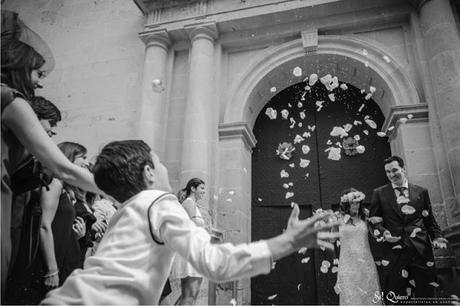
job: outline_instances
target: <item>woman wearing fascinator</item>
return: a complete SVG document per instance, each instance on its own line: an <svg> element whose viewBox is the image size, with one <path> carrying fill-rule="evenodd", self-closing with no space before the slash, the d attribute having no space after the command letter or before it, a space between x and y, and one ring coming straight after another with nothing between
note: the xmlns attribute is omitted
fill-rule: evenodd
<svg viewBox="0 0 460 306"><path fill-rule="evenodd" d="M379 279L374 259L371 253L368 225L366 219L365 209L362 204L365 198L365 194L353 188L349 188L342 192L340 202L340 213L343 223L339 228L340 236L340 250L338 276L336 287L336 291L339 292L340 305L368 305L381 304Z"/></svg>
<svg viewBox="0 0 460 306"><path fill-rule="evenodd" d="M1 211L1 287L3 300L6 281L10 269L14 261L14 244L11 237L11 229L13 220L22 220L21 209L16 209L13 198L19 194L18 187L13 184L15 175L25 164L29 164L32 156L55 176L72 185L80 187L86 190L101 193L95 184L93 176L89 171L73 164L64 156L55 143L51 140L28 102L35 96L35 89L42 87L41 80L52 70L54 63L52 54L44 41L23 23L15 12L1 10L1 119L2 123L1 144L1 171L2 175L1 186L1 196L2 200ZM35 185L31 184L29 190L20 190L21 194L47 185L39 175ZM31 169L41 169L34 165ZM31 177L38 173L33 172ZM48 271L53 273L57 271Z"/></svg>

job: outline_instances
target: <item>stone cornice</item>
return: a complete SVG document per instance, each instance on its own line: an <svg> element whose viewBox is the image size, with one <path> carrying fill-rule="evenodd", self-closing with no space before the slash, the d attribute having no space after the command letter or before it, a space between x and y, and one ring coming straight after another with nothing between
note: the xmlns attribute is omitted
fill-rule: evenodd
<svg viewBox="0 0 460 306"><path fill-rule="evenodd" d="M252 151L252 148L254 148L257 142L254 135L247 124L243 122L237 122L233 123L227 123L219 124L218 129L219 140L232 139L242 139L246 146L249 151Z"/></svg>
<svg viewBox="0 0 460 306"><path fill-rule="evenodd" d="M407 124L424 121L428 121L428 106L425 102L420 104L392 106L390 113L387 117L382 127L382 131L386 133L390 140L394 138L400 125L403 124L400 120L402 118L407 118L409 114L413 117L404 124Z"/></svg>
<svg viewBox="0 0 460 306"><path fill-rule="evenodd" d="M209 22L203 23L202 22L198 23L191 24L184 26L184 27L190 38L191 42L192 41L198 38L205 38L214 41L218 38L218 33L217 26L215 22Z"/></svg>
<svg viewBox="0 0 460 306"><path fill-rule="evenodd" d="M163 48L167 50L171 43L168 32L164 29L155 29L153 30L146 30L142 32L139 33L139 38L143 41L146 46L158 46Z"/></svg>

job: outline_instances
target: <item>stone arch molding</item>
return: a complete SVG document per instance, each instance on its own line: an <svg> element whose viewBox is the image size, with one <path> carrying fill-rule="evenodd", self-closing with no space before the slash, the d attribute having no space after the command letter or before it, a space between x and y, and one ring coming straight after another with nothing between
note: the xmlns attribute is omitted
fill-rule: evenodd
<svg viewBox="0 0 460 306"><path fill-rule="evenodd" d="M318 47L316 52L309 54L305 53L301 40L292 41L279 46L267 49L254 64L249 67L243 77L232 86L223 119L223 124L242 122L246 122L251 130L259 113L266 103L279 91L301 81L311 73L316 73L320 76L328 73L338 76L339 80L353 85L359 88L367 88L371 85L378 89L373 98L380 107L385 117L389 114L392 106L399 105L411 105L420 103L420 98L414 84L394 58L382 51L382 46L376 42L356 37L328 35L318 37ZM300 78L293 77L292 70L296 66L303 67L304 75ZM274 94L269 90L275 86L277 90Z"/></svg>

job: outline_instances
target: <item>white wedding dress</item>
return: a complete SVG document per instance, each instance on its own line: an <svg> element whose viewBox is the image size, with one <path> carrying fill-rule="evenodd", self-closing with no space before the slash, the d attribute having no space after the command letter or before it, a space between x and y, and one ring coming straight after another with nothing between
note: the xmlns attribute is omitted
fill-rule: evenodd
<svg viewBox="0 0 460 306"><path fill-rule="evenodd" d="M380 289L379 280L374 260L370 250L368 238L368 231L366 222L362 220L358 220L352 224L345 224L340 227L340 251L338 277L336 286L339 293L340 305L372 305L381 304L379 297L380 295Z"/></svg>

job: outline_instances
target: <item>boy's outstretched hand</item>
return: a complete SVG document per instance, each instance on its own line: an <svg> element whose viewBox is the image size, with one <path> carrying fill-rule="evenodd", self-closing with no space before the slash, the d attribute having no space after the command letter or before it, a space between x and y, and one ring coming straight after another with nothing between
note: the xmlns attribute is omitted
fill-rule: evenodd
<svg viewBox="0 0 460 306"><path fill-rule="evenodd" d="M330 232L331 228L338 226L341 222L331 222L317 226L317 222L326 220L332 216L332 212L321 212L307 219L299 220L299 207L295 204L288 221L287 228L282 234L271 239L267 240L268 245L272 254L274 260L284 257L303 247L311 248L320 247L324 247L329 249L333 249L333 244L328 241L339 238L339 232Z"/></svg>

